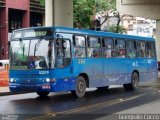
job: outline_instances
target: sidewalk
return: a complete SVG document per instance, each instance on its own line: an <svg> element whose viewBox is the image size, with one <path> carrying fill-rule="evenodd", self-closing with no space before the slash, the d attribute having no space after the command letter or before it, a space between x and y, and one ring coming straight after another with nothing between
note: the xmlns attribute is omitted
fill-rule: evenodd
<svg viewBox="0 0 160 120"><path fill-rule="evenodd" d="M9 87L0 87L0 94L3 93L10 92L9 89Z"/></svg>
<svg viewBox="0 0 160 120"><path fill-rule="evenodd" d="M9 87L0 87L0 96L10 95L14 94L10 92Z"/></svg>
<svg viewBox="0 0 160 120"><path fill-rule="evenodd" d="M105 116L97 119L95 120L124 120L122 119L129 120L146 120L148 117L148 120L159 120L160 116L159 114L160 112L160 100L158 100L151 103L147 104L146 104L136 107L122 111L119 112L114 114Z"/></svg>
<svg viewBox="0 0 160 120"><path fill-rule="evenodd" d="M160 108L159 110L160 106L160 100L158 100L151 103L147 104L146 104L136 107L126 110L120 112L117 114L159 114L160 112Z"/></svg>

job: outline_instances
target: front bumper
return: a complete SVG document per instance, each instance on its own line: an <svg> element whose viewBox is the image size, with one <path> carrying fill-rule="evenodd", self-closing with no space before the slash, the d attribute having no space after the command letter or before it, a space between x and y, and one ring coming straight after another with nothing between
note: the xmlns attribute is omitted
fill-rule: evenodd
<svg viewBox="0 0 160 120"><path fill-rule="evenodd" d="M23 91L28 92L26 91L31 92L38 92L36 91L42 92L46 92L44 91L51 92L52 90L52 85L50 83L40 84L32 85L28 85L18 84L10 83L9 86L11 92L25 92Z"/></svg>

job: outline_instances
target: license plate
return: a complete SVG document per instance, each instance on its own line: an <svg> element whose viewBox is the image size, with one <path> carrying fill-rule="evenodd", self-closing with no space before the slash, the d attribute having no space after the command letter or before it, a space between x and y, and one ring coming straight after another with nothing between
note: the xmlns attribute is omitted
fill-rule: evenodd
<svg viewBox="0 0 160 120"><path fill-rule="evenodd" d="M42 84L42 89L50 89L50 85L48 84L44 84L43 86Z"/></svg>

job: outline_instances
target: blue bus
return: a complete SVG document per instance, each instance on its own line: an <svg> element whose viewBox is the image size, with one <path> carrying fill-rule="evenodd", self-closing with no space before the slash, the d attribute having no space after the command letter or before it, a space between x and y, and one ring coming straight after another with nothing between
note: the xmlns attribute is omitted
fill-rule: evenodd
<svg viewBox="0 0 160 120"><path fill-rule="evenodd" d="M70 28L60 27L36 27L32 28L28 28L20 29L13 31L12 36L10 43L10 58L9 85L11 92L18 91L30 91L37 92L38 95L43 97L48 95L50 92L71 91L72 94L77 97L83 97L85 94L86 88L96 88L100 90L105 90L111 85L123 85L126 90L133 90L138 88L139 82L145 82L149 80L156 80L158 76L157 67L157 61L155 47L155 42L154 38L141 37L107 32L87 30L83 30Z"/></svg>

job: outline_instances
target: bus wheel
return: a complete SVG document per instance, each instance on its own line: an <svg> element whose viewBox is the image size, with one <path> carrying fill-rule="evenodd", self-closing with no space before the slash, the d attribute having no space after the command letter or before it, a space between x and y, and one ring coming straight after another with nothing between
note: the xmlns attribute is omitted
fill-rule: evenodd
<svg viewBox="0 0 160 120"><path fill-rule="evenodd" d="M100 91L104 91L108 90L109 86L105 86L103 87L97 87L97 90Z"/></svg>
<svg viewBox="0 0 160 120"><path fill-rule="evenodd" d="M37 92L37 93L40 97L44 97L48 96L49 92Z"/></svg>
<svg viewBox="0 0 160 120"><path fill-rule="evenodd" d="M137 72L133 72L133 73L131 77L131 83L129 84L125 84L123 85L126 90L133 90L138 89L139 79L138 73Z"/></svg>
<svg viewBox="0 0 160 120"><path fill-rule="evenodd" d="M76 86L75 90L73 90L71 91L72 95L73 95L78 98L83 97L85 95L86 87L86 82L84 78L85 77L79 76L76 81Z"/></svg>

